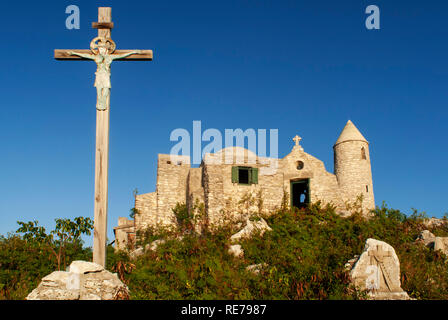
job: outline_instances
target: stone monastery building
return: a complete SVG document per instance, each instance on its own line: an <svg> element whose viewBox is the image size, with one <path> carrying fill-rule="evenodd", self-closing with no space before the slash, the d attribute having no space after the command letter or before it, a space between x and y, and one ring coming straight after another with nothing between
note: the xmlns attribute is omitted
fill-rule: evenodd
<svg viewBox="0 0 448 320"><path fill-rule="evenodd" d="M320 200L324 204L331 203L336 207L338 212L345 213L347 203L353 203L360 195L364 196L362 204L365 211L375 208L369 149L369 143L349 119L333 147L334 153L334 173L327 172L322 161L305 152L300 145L301 138L297 136L293 139L295 144L290 153L281 159L259 157L247 149L236 147L225 148L214 154L206 154L199 168L191 168L190 157L158 154L157 183L155 192L137 195L135 199L135 207L138 211L133 220L119 217L119 225L114 229L116 238L116 248L122 247L134 238L137 230L142 230L149 226L176 225L176 218L171 210L179 203L185 203L190 209L196 201L203 203L210 224L220 224L223 210L235 210L239 201L247 194L262 195L264 211L273 212L280 207L286 191L290 205L300 208Z"/></svg>

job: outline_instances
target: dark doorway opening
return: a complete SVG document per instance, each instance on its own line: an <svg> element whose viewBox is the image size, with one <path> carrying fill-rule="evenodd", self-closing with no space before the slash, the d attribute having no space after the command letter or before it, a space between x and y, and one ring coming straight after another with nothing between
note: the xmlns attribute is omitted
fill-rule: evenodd
<svg viewBox="0 0 448 320"><path fill-rule="evenodd" d="M302 208L306 208L309 203L309 179L305 179L303 180L295 181L291 181L291 206L293 207Z"/></svg>
<svg viewBox="0 0 448 320"><path fill-rule="evenodd" d="M240 167L238 171L238 182L241 184L249 184L249 172L250 168Z"/></svg>

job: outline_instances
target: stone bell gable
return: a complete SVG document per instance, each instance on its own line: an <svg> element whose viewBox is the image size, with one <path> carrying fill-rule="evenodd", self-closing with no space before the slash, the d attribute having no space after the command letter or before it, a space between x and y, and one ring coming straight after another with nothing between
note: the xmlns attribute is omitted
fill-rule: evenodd
<svg viewBox="0 0 448 320"><path fill-rule="evenodd" d="M338 184L337 177L333 174L327 171L323 162L322 161L303 151L305 150L299 145L295 145L292 150L281 162L281 171L283 174L283 180L284 188L291 194L290 205L294 205L294 195L293 193L294 183L306 180L308 181L309 191L309 202L313 203L314 202L320 201L324 204L332 204L340 210L345 210L345 206L341 196Z"/></svg>
<svg viewBox="0 0 448 320"><path fill-rule="evenodd" d="M342 214L347 213L346 203L353 203L361 194L364 200L363 208L366 213L375 208L369 149L369 144L352 122L348 121L334 146L335 173L328 172L323 162L315 157L305 152L300 144L301 138L297 136L293 139L294 145L289 154L280 159L263 157L259 157L251 151L240 147L229 147L214 153L206 153L199 168L191 168L190 157L159 154L158 158L156 190L151 193L137 195L135 199L135 207L138 211L135 217L134 229L129 231L135 232L149 227L176 226L176 218L171 210L179 203L184 203L191 209L196 202L203 203L206 215L210 224L219 225L225 222L229 215L239 215L243 214L239 207L240 200L251 195L262 199L262 207L252 208L253 212L262 210L264 214L274 213L282 204L285 194L289 205L301 208L318 201L324 204L332 204ZM126 230L123 226L119 229L120 239L124 239Z"/></svg>

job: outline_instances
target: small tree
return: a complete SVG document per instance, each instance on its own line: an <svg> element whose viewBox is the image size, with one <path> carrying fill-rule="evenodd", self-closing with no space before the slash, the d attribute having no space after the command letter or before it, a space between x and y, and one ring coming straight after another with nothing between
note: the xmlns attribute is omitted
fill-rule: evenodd
<svg viewBox="0 0 448 320"><path fill-rule="evenodd" d="M49 249L52 254L56 259L58 267L58 270L61 270L61 263L64 262L64 270L66 266L66 250L67 244L72 244L75 250L82 247L80 236L84 234L90 235L93 228L93 222L90 218L78 217L73 220L67 219L55 219L56 225L54 230L47 234L45 228L41 226L38 226L38 221L22 222L17 220L17 223L22 226L15 232L19 233L23 233L23 239L31 243L35 243L43 246Z"/></svg>

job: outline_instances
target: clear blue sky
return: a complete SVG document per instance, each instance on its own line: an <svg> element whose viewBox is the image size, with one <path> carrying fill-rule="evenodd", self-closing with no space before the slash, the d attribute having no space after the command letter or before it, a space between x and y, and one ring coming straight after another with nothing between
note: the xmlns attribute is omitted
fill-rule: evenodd
<svg viewBox="0 0 448 320"><path fill-rule="evenodd" d="M108 235L111 240L119 216L127 216L133 204L132 191L136 188L142 193L155 191L157 153L168 153L175 143L169 140L171 131L177 128L192 130L192 120L201 120L203 129L279 129L279 155L286 156L293 144L291 137L300 134L305 151L324 161L328 171L333 172L333 145L347 120L351 119L370 142L375 198L378 205L384 200L390 206L409 214L413 207L439 218L448 210L446 185L448 181L446 139L448 89L448 28L446 21L447 1L337 1L333 0L319 1L67 1L7 1L0 12L1 59L0 64L0 234L17 230L16 220L38 220L51 230L57 217L93 216L95 112L94 62L60 62L53 59L53 48L87 49L96 32L90 23L97 20L97 6L112 6L115 26L112 35L119 49L154 49L154 62L117 62L112 65L112 94L110 128L109 208ZM365 7L376 4L381 9L381 31L365 29ZM81 9L81 30L65 29L65 8L72 3Z"/></svg>

